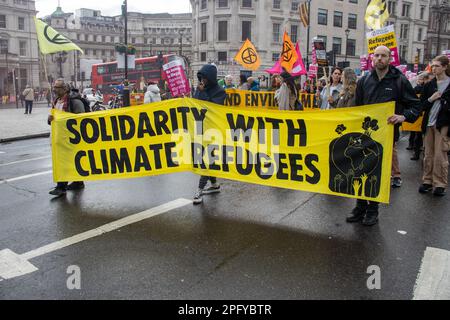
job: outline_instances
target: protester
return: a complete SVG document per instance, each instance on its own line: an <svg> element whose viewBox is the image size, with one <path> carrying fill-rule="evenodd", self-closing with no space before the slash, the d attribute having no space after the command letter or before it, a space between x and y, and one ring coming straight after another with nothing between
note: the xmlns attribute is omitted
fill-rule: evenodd
<svg viewBox="0 0 450 320"><path fill-rule="evenodd" d="M273 76L272 74L271 86L270 91L275 91L279 89L281 87L282 83L282 79L280 75L278 74L274 74Z"/></svg>
<svg viewBox="0 0 450 320"><path fill-rule="evenodd" d="M51 91L52 90L48 89L46 91L46 98L49 109L51 106Z"/></svg>
<svg viewBox="0 0 450 320"><path fill-rule="evenodd" d="M240 77L240 82L239 89L242 90L249 90L250 88L250 86L248 82L247 81L247 76L243 74L241 74Z"/></svg>
<svg viewBox="0 0 450 320"><path fill-rule="evenodd" d="M298 101L298 91L295 84L294 79L288 72L284 71L281 75L282 82L280 87L275 93L275 99L277 102L280 110L299 110L301 109L300 105Z"/></svg>
<svg viewBox="0 0 450 320"><path fill-rule="evenodd" d="M210 64L208 64L203 66L197 74L199 82L196 92L194 94L194 98L200 100L209 101L217 104L224 105L226 94L223 88L218 85L217 80L217 68ZM210 176L201 176L199 183L198 189L194 196L193 203L195 204L199 204L203 202L202 195L220 192L220 186L217 182L217 178ZM211 186L205 190L205 189L209 179L211 183Z"/></svg>
<svg viewBox="0 0 450 320"><path fill-rule="evenodd" d="M398 141L400 124L405 121L412 123L416 121L421 112L421 105L410 83L402 73L397 68L390 66L391 56L390 49L385 46L380 46L375 49L373 57L374 69L368 74L359 80L357 84L356 95L356 106L395 101L395 114L388 118L388 123L395 125L394 130L394 145ZM366 226L370 226L378 223L378 202L364 200L358 199L356 206L346 220L348 222L357 222L362 220L362 224ZM394 146L392 165L393 185L399 187L401 183L399 164L396 150Z"/></svg>
<svg viewBox="0 0 450 320"><path fill-rule="evenodd" d="M339 95L342 89L342 85L341 80L342 70L335 66L332 70L330 79L328 84L323 89L320 93L318 97L319 101L319 105L322 110L326 110L328 109L335 108L339 97Z"/></svg>
<svg viewBox="0 0 450 320"><path fill-rule="evenodd" d="M161 101L161 97L159 88L156 83L152 82L149 82L147 88L147 90L144 96L144 104L155 102L159 102Z"/></svg>
<svg viewBox="0 0 450 320"><path fill-rule="evenodd" d="M355 72L350 68L345 68L342 74L343 86L337 102L336 108L349 107L355 106L356 102L356 97L355 97L357 82L357 78Z"/></svg>
<svg viewBox="0 0 450 320"><path fill-rule="evenodd" d="M26 89L22 93L25 98L25 113L23 114L31 114L32 110L33 102L35 97L34 95L35 93L33 89L30 85L26 85Z"/></svg>
<svg viewBox="0 0 450 320"><path fill-rule="evenodd" d="M237 87L233 84L233 79L231 75L226 75L224 79L225 82L224 83L223 88L226 89L233 89Z"/></svg>
<svg viewBox="0 0 450 320"><path fill-rule="evenodd" d="M253 77L248 77L247 81L249 85L249 90L252 91L260 91L260 89L259 80L257 78Z"/></svg>
<svg viewBox="0 0 450 320"><path fill-rule="evenodd" d="M432 59L431 69L436 78L425 85L421 98L422 106L425 112L422 125L422 130L425 134L424 142L425 150L425 154L423 162L423 171L422 184L419 189L419 193L427 193L433 190L433 195L438 196L444 196L448 183L448 167L449 165L447 152L450 150L450 134L449 130L450 122L450 68L448 56L442 55Z"/></svg>
<svg viewBox="0 0 450 320"><path fill-rule="evenodd" d="M70 96L70 89L69 85L65 83L64 79L61 78L56 80L53 87L56 97L56 98L53 104L53 108L61 111L79 114L85 112L85 108L83 103L79 97L81 97L80 95L76 96ZM55 188L48 193L55 196L60 196L65 195L67 190L78 190L84 188L84 183L81 181L76 181L68 185L68 182L58 182ZM53 116L49 114L48 118L48 122L50 125L53 120Z"/></svg>

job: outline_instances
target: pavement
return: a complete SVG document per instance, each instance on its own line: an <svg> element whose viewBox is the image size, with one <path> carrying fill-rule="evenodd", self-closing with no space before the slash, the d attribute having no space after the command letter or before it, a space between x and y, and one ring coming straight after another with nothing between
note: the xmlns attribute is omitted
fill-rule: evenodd
<svg viewBox="0 0 450 320"><path fill-rule="evenodd" d="M46 102L35 102L31 114L24 114L25 109L20 106L17 109L15 104L4 105L0 104L0 143L39 137L48 137L50 133L50 127L47 123L47 117L49 113L49 109Z"/></svg>
<svg viewBox="0 0 450 320"><path fill-rule="evenodd" d="M450 195L441 198L419 194L421 162L408 160L412 153L406 150L407 141L404 137L398 145L404 185L392 191L390 204L380 206L380 222L372 227L346 223L345 216L354 206L355 200L338 197L256 185L220 179L222 192L205 197L203 204L195 206L190 202L198 184L198 176L191 173L180 173L138 178L87 182L84 190L70 191L65 197L53 198L47 192L55 186L52 177L51 151L48 138L0 143L0 272L5 278L0 278L0 300L21 299L149 299L202 300L219 299L234 300L259 299L263 300L330 299L450 299ZM9 257L23 262L19 271L28 273L7 278L1 271ZM174 200L182 205L170 207Z"/></svg>

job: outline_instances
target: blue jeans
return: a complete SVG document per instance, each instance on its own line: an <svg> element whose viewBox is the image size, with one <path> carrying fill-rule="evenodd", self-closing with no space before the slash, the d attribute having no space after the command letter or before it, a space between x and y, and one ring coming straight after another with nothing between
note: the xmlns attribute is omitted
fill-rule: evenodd
<svg viewBox="0 0 450 320"><path fill-rule="evenodd" d="M27 113L31 114L32 110L33 102L32 100L25 100L25 113Z"/></svg>

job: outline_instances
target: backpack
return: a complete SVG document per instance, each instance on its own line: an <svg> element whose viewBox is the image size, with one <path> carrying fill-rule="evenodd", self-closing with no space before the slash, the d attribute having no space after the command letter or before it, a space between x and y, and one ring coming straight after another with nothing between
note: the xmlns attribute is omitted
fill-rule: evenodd
<svg viewBox="0 0 450 320"><path fill-rule="evenodd" d="M72 110L72 101L75 100L81 100L84 106L85 113L90 112L91 112L90 104L89 104L88 100L82 97L72 97L70 98L69 99L69 110Z"/></svg>

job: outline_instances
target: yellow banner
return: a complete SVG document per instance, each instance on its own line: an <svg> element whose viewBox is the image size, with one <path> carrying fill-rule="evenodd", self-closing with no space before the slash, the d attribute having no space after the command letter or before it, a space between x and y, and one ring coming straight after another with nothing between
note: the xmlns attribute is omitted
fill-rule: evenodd
<svg viewBox="0 0 450 320"><path fill-rule="evenodd" d="M413 123L403 122L402 125L402 130L405 131L409 131L420 132L422 131L422 127L423 115L422 115Z"/></svg>
<svg viewBox="0 0 450 320"><path fill-rule="evenodd" d="M278 109L278 105L275 99L275 91L250 91L235 89L226 89L227 96L225 100L225 105L228 106L245 107L249 107L271 109ZM318 108L315 94L300 93L299 100L301 102L304 109L309 109Z"/></svg>
<svg viewBox="0 0 450 320"><path fill-rule="evenodd" d="M55 119L52 123L52 138L53 172L55 181L79 181L149 176L184 171L263 185L355 198L359 198L389 203L393 132L393 126L387 124L386 118L394 113L394 103L390 103L317 112L306 112L231 108L189 98L180 98L147 105L75 115L53 110Z"/></svg>

